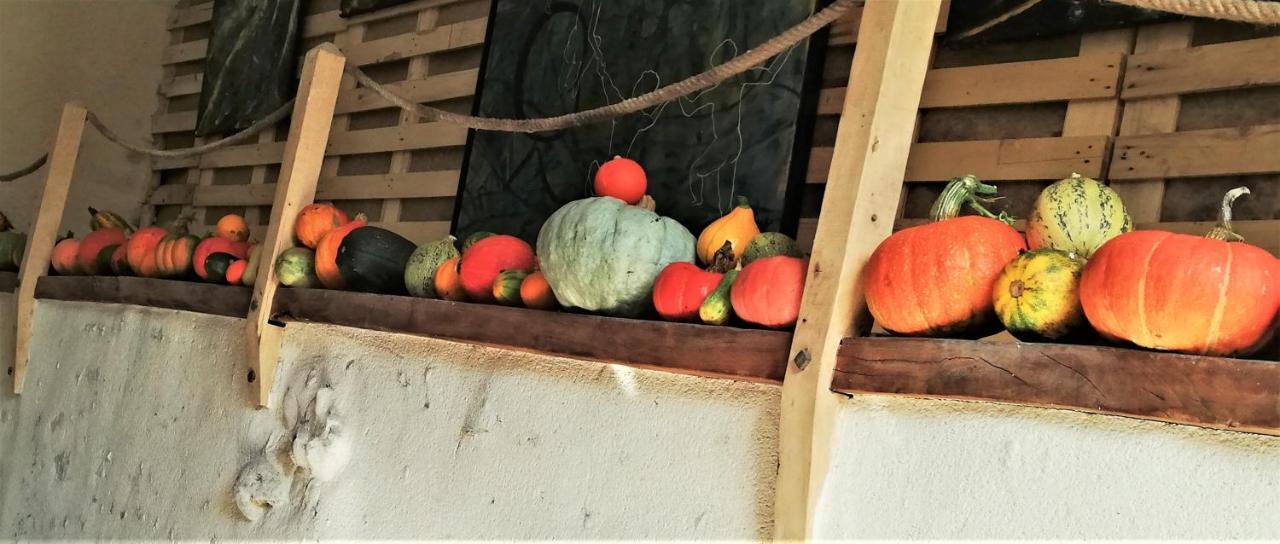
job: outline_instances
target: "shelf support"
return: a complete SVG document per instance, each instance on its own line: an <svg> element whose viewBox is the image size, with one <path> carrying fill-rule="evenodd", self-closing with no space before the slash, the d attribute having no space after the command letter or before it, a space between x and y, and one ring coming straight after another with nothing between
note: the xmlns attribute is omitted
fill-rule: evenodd
<svg viewBox="0 0 1280 544"><path fill-rule="evenodd" d="M298 211L313 202L329 135L346 58L332 44L323 44L311 50L306 55L272 208L270 223L263 242L257 275L247 321L248 378L257 406L268 406L284 326L269 322L278 285L274 264L280 253L293 246L293 235Z"/></svg>
<svg viewBox="0 0 1280 544"><path fill-rule="evenodd" d="M815 511L829 464L836 403L831 387L840 341L853 331L866 329L861 271L875 247L892 232L935 31L942 0L868 0L862 13L858 37L813 248L804 295L783 386L779 446L779 471L774 504L775 539L804 541L813 537Z"/></svg>
<svg viewBox="0 0 1280 544"><path fill-rule="evenodd" d="M50 153L38 210L29 235L19 272L19 286L16 299L16 351L12 373L14 394L22 394L31 350L32 323L34 315L35 289L39 278L46 275L61 222L80 149L87 116L87 109L77 101L64 104L53 147Z"/></svg>

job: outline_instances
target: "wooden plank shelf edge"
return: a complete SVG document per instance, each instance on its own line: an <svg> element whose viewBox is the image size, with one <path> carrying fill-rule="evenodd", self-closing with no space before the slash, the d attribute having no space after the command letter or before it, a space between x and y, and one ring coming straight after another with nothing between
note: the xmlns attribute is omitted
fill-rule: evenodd
<svg viewBox="0 0 1280 544"><path fill-rule="evenodd" d="M906 338L845 338L840 349L833 390L848 393L874 393L961 400L976 400L1114 415L1212 428L1280 436L1280 363L1261 360L1200 356L1113 347L1030 343L1004 343L962 340Z"/></svg>
<svg viewBox="0 0 1280 544"><path fill-rule="evenodd" d="M242 318L248 314L251 291L245 287L172 280L132 277L94 276L47 276L39 279L35 292L36 299L126 304Z"/></svg>
<svg viewBox="0 0 1280 544"><path fill-rule="evenodd" d="M620 318L564 312L556 312L398 296L317 289L284 289L277 290L272 314L279 320L323 323L379 331L420 335L586 360L651 368L691 375L781 384L792 335L788 332Z"/></svg>

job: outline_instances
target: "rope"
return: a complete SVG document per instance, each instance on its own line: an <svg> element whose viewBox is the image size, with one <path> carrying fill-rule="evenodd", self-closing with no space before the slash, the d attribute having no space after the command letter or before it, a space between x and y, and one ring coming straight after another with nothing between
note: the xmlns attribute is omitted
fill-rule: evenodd
<svg viewBox="0 0 1280 544"><path fill-rule="evenodd" d="M478 130L527 133L551 131L580 126L633 113L680 98L723 82L785 51L836 20L856 5L861 4L861 0L836 0L832 4L793 27L753 49L707 71L654 91L613 104L583 111L546 118L526 119L485 118L453 113L415 103L390 91L364 73L359 67L348 62L346 68L359 82L396 106L429 121L441 121Z"/></svg>
<svg viewBox="0 0 1280 544"><path fill-rule="evenodd" d="M30 174L40 169L47 162L48 154L46 153L27 166L12 172L5 174L0 174L0 182L9 182Z"/></svg>
<svg viewBox="0 0 1280 544"><path fill-rule="evenodd" d="M1265 25L1280 25L1280 2L1275 2L1260 0L1109 0L1127 6L1172 13L1193 17L1210 18Z"/></svg>
<svg viewBox="0 0 1280 544"><path fill-rule="evenodd" d="M266 129L275 125L287 117L291 111L294 100L291 99L267 116L241 131L219 140L188 148L169 150L156 149L145 145L132 143L119 136L107 126L91 110L87 115L87 121L107 139L128 150L153 157L164 158L182 158L201 155L228 146L245 141Z"/></svg>

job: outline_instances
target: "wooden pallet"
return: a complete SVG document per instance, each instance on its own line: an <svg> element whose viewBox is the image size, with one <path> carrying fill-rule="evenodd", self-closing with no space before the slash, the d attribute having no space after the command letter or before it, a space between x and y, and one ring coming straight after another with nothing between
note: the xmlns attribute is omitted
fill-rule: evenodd
<svg viewBox="0 0 1280 544"><path fill-rule="evenodd" d="M418 123L349 78L340 96L316 200L333 202L351 214L364 213L374 225L387 227L419 243L448 233L467 134L466 129L438 123ZM422 0L352 18L339 18L337 0L311 1L303 23L304 50L324 41L336 43L348 58L397 91L422 103L468 113L476 87L489 7L489 0ZM185 212L194 212L198 225L210 226L224 213L243 213L257 238L263 237L279 171L287 122L250 144L235 146L193 158L153 161L155 189L147 204L151 210L143 215L162 225ZM164 54L165 78L160 87L163 105L151 124L156 139L173 148L192 144L212 10L210 1L177 7L168 22L173 42Z"/></svg>

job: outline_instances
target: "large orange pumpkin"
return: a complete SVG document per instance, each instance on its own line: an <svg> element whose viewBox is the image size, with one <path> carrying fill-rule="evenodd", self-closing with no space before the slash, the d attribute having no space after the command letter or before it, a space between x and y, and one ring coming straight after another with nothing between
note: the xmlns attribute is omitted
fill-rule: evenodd
<svg viewBox="0 0 1280 544"><path fill-rule="evenodd" d="M55 271L61 275L75 275L83 273L79 267L78 260L78 256L80 241L73 238L67 238L58 242L55 246L52 253L51 263Z"/></svg>
<svg viewBox="0 0 1280 544"><path fill-rule="evenodd" d="M709 294L716 289L723 277L721 273L704 271L692 263L686 262L676 262L670 264L660 272L654 283L652 296L654 306L659 315L666 320L692 322L698 320L700 307Z"/></svg>
<svg viewBox="0 0 1280 544"><path fill-rule="evenodd" d="M346 224L349 220L347 214L330 203L316 203L307 206L300 212L295 225L295 235L300 243L309 248L314 249L326 233L333 229Z"/></svg>
<svg viewBox="0 0 1280 544"><path fill-rule="evenodd" d="M518 270L533 271L536 261L533 250L529 244L518 238L508 235L494 235L480 240L464 251L461 257L460 276L462 285L469 299L476 302L492 302L494 298L492 288L494 281L501 272L507 270Z"/></svg>
<svg viewBox="0 0 1280 544"><path fill-rule="evenodd" d="M117 246L125 244L127 240L124 230L117 228L104 228L90 232L80 243L77 255L77 262L80 270L84 273L93 275L110 273L110 253L105 260L99 258L104 249L110 246Z"/></svg>
<svg viewBox="0 0 1280 544"><path fill-rule="evenodd" d="M1001 324L995 316L992 298L993 284L1004 267L1027 247L1021 234L982 207L983 197L993 195L996 188L970 175L951 180L931 210L932 223L904 229L886 238L872 254L864 271L867 306L876 321L888 331L900 335L978 337L998 332ZM962 205L967 203L984 216L957 217Z"/></svg>
<svg viewBox="0 0 1280 544"><path fill-rule="evenodd" d="M1230 229L1230 202L1248 190L1241 188L1227 193L1218 225L1206 238L1160 231L1135 231L1117 236L1102 246L1087 263L1081 275L1080 297L1087 319L1102 335L1150 348L1220 356L1249 354L1267 342L1280 307L1280 261L1259 247L1228 240L1240 240Z"/></svg>
<svg viewBox="0 0 1280 544"><path fill-rule="evenodd" d="M807 259L784 256L773 256L754 261L742 269L731 287L730 296L733 312L745 322L772 328L785 328L793 326L798 318L807 272Z"/></svg>
<svg viewBox="0 0 1280 544"><path fill-rule="evenodd" d="M168 233L167 229L156 226L141 228L131 236L125 245L126 257L130 267L136 275L144 277L158 277L158 271L155 259L155 248Z"/></svg>
<svg viewBox="0 0 1280 544"><path fill-rule="evenodd" d="M200 241L196 236L184 233L170 233L156 245L156 264L159 277L168 278L179 278L191 275L193 256L196 247Z"/></svg>
<svg viewBox="0 0 1280 544"><path fill-rule="evenodd" d="M218 253L226 253L238 259L246 259L249 247L246 242L232 240L215 236L202 240L196 247L193 256L193 267L198 277L203 280L208 280L209 276L205 263L209 256Z"/></svg>
<svg viewBox="0 0 1280 544"><path fill-rule="evenodd" d="M343 240L350 232L367 224L365 216L361 213L353 220L341 226L332 229L323 236L316 247L315 270L321 284L330 289L346 289L346 284L340 272L336 261L339 248Z"/></svg>

